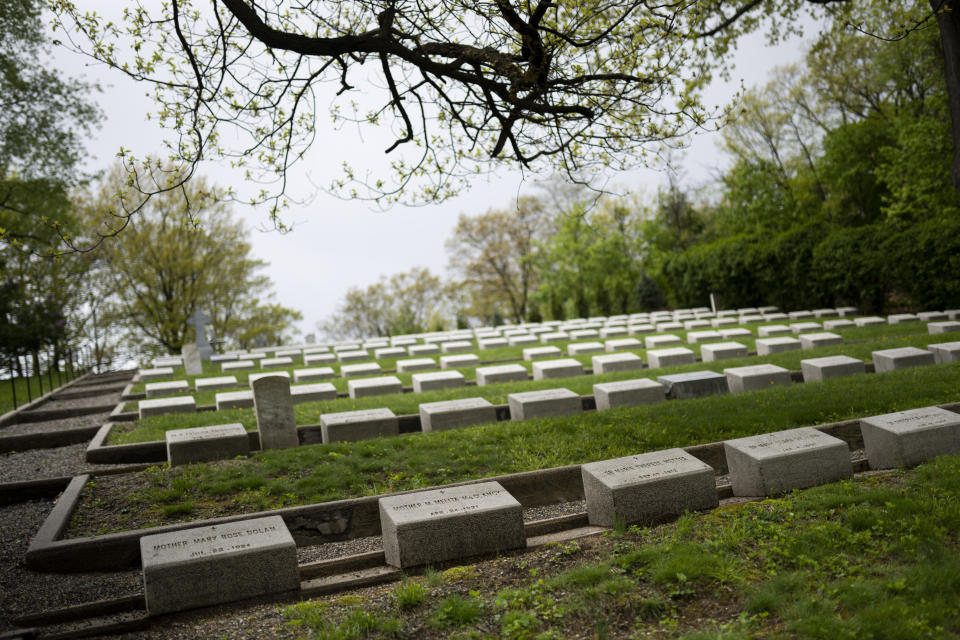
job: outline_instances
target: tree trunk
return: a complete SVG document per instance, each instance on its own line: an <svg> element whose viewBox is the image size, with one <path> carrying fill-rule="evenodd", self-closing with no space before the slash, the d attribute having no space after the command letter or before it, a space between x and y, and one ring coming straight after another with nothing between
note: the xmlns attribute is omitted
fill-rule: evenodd
<svg viewBox="0 0 960 640"><path fill-rule="evenodd" d="M939 28L944 59L944 69L952 127L952 137L954 152L954 158L951 170L951 176L955 189L960 197L960 15L957 14L954 0L929 0L932 8L936 13Z"/></svg>

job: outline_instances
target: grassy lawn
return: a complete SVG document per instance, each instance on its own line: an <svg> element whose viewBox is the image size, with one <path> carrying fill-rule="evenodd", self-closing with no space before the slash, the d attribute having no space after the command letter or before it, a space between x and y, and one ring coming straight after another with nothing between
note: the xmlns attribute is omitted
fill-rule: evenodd
<svg viewBox="0 0 960 640"><path fill-rule="evenodd" d="M142 488L119 496L101 494L91 487L85 494L88 501L114 501L113 512L126 511L124 529L173 520L186 520L412 489L483 477L600 460L673 447L680 447L960 400L960 362L880 374L837 379L821 383L773 387L761 391L677 401L563 417L499 423L456 430L254 453L247 459L172 468L162 465L133 476ZM231 414L225 423L244 417ZM110 522L96 523L109 531ZM82 505L75 517L84 518Z"/></svg>
<svg viewBox="0 0 960 640"><path fill-rule="evenodd" d="M723 369L765 363L778 365L793 370L800 369L800 360L843 354L870 362L872 351L907 346L925 347L927 344L960 340L960 334L880 337L870 341L776 354L685 365L649 370L536 381L526 381L480 386L469 386L430 392L383 395L357 399L341 398L335 400L299 404L294 407L297 424L317 424L321 414L373 408L388 408L398 415L419 413L419 404L468 397L482 397L495 404L506 404L508 394L526 391L564 387L583 395L592 394L595 383L644 377L655 378L660 375L710 369L721 373ZM171 429L240 422L250 429L255 428L255 417L251 409L231 411L237 418L224 419L225 412L207 412L196 414L173 414L148 418L124 427L125 432L112 434L109 443L116 444L164 440L164 432ZM205 403L213 403L212 397Z"/></svg>
<svg viewBox="0 0 960 640"><path fill-rule="evenodd" d="M306 601L282 608L288 629L313 640L398 637L482 639L639 638L680 638L686 640L744 640L748 638L820 640L875 639L900 640L957 638L960 633L960 533L960 457L944 457L913 470L845 481L792 493L782 498L725 507L702 514L687 514L672 524L651 528L630 527L576 542L550 545L537 551L405 578L401 583L369 589L359 594Z"/></svg>

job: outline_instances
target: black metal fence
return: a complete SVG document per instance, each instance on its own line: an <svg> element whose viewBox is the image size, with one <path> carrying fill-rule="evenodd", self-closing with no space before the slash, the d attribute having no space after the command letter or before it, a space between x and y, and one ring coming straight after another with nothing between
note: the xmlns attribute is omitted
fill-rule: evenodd
<svg viewBox="0 0 960 640"><path fill-rule="evenodd" d="M52 351L40 351L12 358L6 364L9 376L8 380L0 382L8 386L8 390L0 388L0 395L6 395L3 391L8 391L12 406L7 402L0 402L0 413L22 406L47 393L68 383L93 368L94 359L93 354L87 346L79 349L67 349L59 353Z"/></svg>

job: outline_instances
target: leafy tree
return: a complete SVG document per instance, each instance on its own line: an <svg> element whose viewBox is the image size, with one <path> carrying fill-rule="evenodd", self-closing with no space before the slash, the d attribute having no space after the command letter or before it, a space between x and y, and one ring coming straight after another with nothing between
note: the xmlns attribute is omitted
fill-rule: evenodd
<svg viewBox="0 0 960 640"><path fill-rule="evenodd" d="M450 258L450 268L461 280L463 286L468 292L470 315L490 320L498 312L518 323L528 318L531 295L537 284L537 270L532 260L536 242L549 234L553 212L548 210L540 198L525 197L518 200L515 207L499 210L492 210L477 216L461 215L452 236L446 245Z"/></svg>
<svg viewBox="0 0 960 640"><path fill-rule="evenodd" d="M140 215L130 221L123 233L106 239L93 255L104 264L107 287L102 293L110 302L108 314L117 327L125 329L133 342L176 353L194 336L186 321L198 306L211 317L214 335L228 342L249 344L252 330L280 336L300 314L269 302L270 280L258 272L266 264L250 256L251 248L244 225L233 218L218 189L198 178L182 189L164 192L147 200L126 184L126 174L120 166L116 166L95 192L89 193L84 212L89 219L98 220L107 212L118 210L117 199L126 198L128 202L146 201Z"/></svg>
<svg viewBox="0 0 960 640"><path fill-rule="evenodd" d="M348 290L342 303L336 312L324 322L318 324L318 329L334 339L380 337L403 334L423 332L442 329L449 314L448 305L450 293L440 278L434 275L426 268L416 267L407 272L381 277L378 282L363 288L354 286Z"/></svg>
<svg viewBox="0 0 960 640"><path fill-rule="evenodd" d="M543 242L536 258L540 273L540 285L534 296L546 315L555 318L584 317L595 314L608 315L633 311L638 307L637 294L643 265L640 250L640 233L645 211L636 200L623 202L604 201L588 212L579 206L561 216L557 231Z"/></svg>

